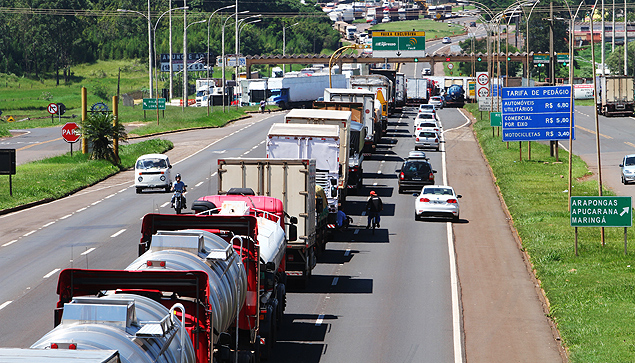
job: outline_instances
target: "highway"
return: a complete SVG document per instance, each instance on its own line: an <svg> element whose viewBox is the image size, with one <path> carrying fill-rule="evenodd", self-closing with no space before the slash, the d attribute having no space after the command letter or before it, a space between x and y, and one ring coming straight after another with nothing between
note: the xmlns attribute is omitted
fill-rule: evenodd
<svg viewBox="0 0 635 363"><path fill-rule="evenodd" d="M354 227L328 244L325 258L318 264L309 287L305 290L290 285L287 310L273 361L297 361L297 354L302 354L307 362L337 362L344 355L355 361L383 361L397 357L405 361L452 362L455 354L448 242L448 223L414 223L412 194L396 194L397 173L401 160L413 146L410 118L391 118L388 133L379 149L378 155L364 163L366 194L373 188L386 203L381 226L374 235L364 228L366 220L362 214L365 196L350 196L345 208L354 219ZM65 268L122 269L137 256L141 217L148 212L174 213L168 206L170 194L155 192L134 194L132 171L127 171L67 198L16 213L0 216L0 223L5 226L0 233L0 272L4 277L0 285L0 347L27 347L53 327L53 311L57 298L55 290L58 271ZM264 137L272 122L282 122L283 114L275 113L235 122L225 128L179 133L163 136L173 141L177 147L168 153L174 165L173 172L179 172L188 186L188 205L199 197L216 192L216 159L224 157L264 157ZM443 175L441 153L431 152L430 156L440 182Z"/></svg>

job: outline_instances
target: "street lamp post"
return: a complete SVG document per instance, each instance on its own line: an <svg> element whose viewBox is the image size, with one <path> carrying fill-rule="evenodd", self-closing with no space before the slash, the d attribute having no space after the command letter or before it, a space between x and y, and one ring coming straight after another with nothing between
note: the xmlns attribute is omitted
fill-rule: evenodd
<svg viewBox="0 0 635 363"><path fill-rule="evenodd" d="M532 13L535 7L540 1L536 1L531 8L529 13L526 17L526 27L525 44L527 56L526 71L526 77L528 81L528 85L529 85L530 75L529 46L529 21Z"/></svg>
<svg viewBox="0 0 635 363"><path fill-rule="evenodd" d="M237 90L239 86L239 78L238 80L239 72L239 66L238 57L240 52L239 47L240 30L243 23L245 21L252 18L261 17L261 14L253 15L236 21L236 31L235 36L236 34L235 45L235 80L236 84L234 89ZM239 103L237 98L236 101L236 110L238 110Z"/></svg>
<svg viewBox="0 0 635 363"><path fill-rule="evenodd" d="M258 19L251 21L241 24L239 30L239 38L242 31L247 25L260 22L262 21L261 19ZM240 51L240 44L241 46L240 41L239 39L239 53Z"/></svg>
<svg viewBox="0 0 635 363"><path fill-rule="evenodd" d="M235 7L237 5L229 5L216 10L212 13L208 19L207 43L207 75L208 89L209 87L209 75L210 61L209 57L210 51L210 25L212 17L215 13L221 10L223 10ZM208 117L210 114L210 99L214 96L210 94L208 97L207 106L207 111Z"/></svg>
<svg viewBox="0 0 635 363"><path fill-rule="evenodd" d="M287 27L288 28L295 26L299 24L299 22L297 22L289 26L284 26L283 24L283 57L285 56L286 52L286 35L285 31ZM283 76L285 73L286 69L286 65L284 62L283 64Z"/></svg>
<svg viewBox="0 0 635 363"><path fill-rule="evenodd" d="M187 9L187 7L181 7L177 8L170 9L161 14L157 20L153 28L149 17L142 13L137 11L125 9L117 9L118 12L122 12L135 13L140 15L146 18L150 27L151 31L150 35L152 35L152 31L154 34L154 38L149 38L151 47L149 48L150 54L150 76L152 77L152 69L151 67L152 63L151 61L153 52L156 56L156 29L162 17L167 14L174 10ZM158 73L155 66L155 81L156 93L155 97L156 101L157 117L157 125L159 122L158 91ZM152 98L152 88L150 88L150 98ZM154 47L151 46L154 45ZM151 77L151 83L152 79Z"/></svg>
<svg viewBox="0 0 635 363"><path fill-rule="evenodd" d="M187 75L188 70L188 66L187 62L188 58L187 49L187 39L186 34L189 27L196 24L204 23L208 20L200 20L187 25L184 30L184 38L183 69L183 102L182 109L184 110L185 107L188 107L188 73Z"/></svg>
<svg viewBox="0 0 635 363"><path fill-rule="evenodd" d="M223 24L222 33L222 42L221 40L222 46L222 82L223 108L223 112L225 112L225 95L226 89L225 85L226 81L225 76L225 67L226 63L225 58L225 27L228 20L232 19L232 17L237 18L239 14L245 14L249 12L247 9L246 11L238 12L226 18Z"/></svg>

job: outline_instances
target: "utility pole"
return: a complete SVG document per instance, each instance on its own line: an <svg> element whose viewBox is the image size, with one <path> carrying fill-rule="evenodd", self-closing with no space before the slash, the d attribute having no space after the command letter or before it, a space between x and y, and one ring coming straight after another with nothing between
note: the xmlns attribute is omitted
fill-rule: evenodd
<svg viewBox="0 0 635 363"><path fill-rule="evenodd" d="M602 76L605 76L605 19L605 15L604 0L602 0L601 7L601 71ZM595 64L592 65L595 67Z"/></svg>
<svg viewBox="0 0 635 363"><path fill-rule="evenodd" d="M183 101L182 110L184 111L185 107L187 107L188 99L188 92L187 85L188 81L187 76L187 65L188 67L187 60L187 21L186 15L187 9L184 9L184 17L183 21L184 25L183 46ZM186 0L184 0L184 7L186 7Z"/></svg>
<svg viewBox="0 0 635 363"><path fill-rule="evenodd" d="M626 0L624 0L624 74L626 77L627 73L627 51L628 46L627 25L627 5Z"/></svg>
<svg viewBox="0 0 635 363"><path fill-rule="evenodd" d="M170 99L165 101L170 102L173 97L173 59L172 52L173 54L172 41L172 15L171 17L172 12L170 10L169 17L169 97ZM169 9L172 9L171 2L173 1L169 0Z"/></svg>
<svg viewBox="0 0 635 363"><path fill-rule="evenodd" d="M553 2L550 2L550 32L549 57L550 79L551 86L555 86L555 73L554 50L554 31L553 26L554 28Z"/></svg>

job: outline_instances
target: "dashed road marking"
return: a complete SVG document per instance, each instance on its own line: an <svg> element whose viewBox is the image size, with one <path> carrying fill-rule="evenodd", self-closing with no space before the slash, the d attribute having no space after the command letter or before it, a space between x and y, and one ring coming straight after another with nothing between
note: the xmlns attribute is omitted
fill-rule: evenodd
<svg viewBox="0 0 635 363"><path fill-rule="evenodd" d="M4 303L0 305L0 310L6 307L7 306L13 302L11 301L8 301L4 302Z"/></svg>
<svg viewBox="0 0 635 363"><path fill-rule="evenodd" d="M339 277L334 277L331 285L333 286L337 285L338 281L339 281Z"/></svg>
<svg viewBox="0 0 635 363"><path fill-rule="evenodd" d="M318 319L316 321L315 326L320 326L322 323L324 318L324 314L320 314L318 317Z"/></svg>
<svg viewBox="0 0 635 363"><path fill-rule="evenodd" d="M57 222L55 221L51 221L53 222L50 222L42 226L42 228L45 228Z"/></svg>
<svg viewBox="0 0 635 363"><path fill-rule="evenodd" d="M170 204L170 201L164 203L159 207L163 208Z"/></svg>
<svg viewBox="0 0 635 363"><path fill-rule="evenodd" d="M204 181L202 181L198 183L194 186L197 187L198 187L204 183Z"/></svg>
<svg viewBox="0 0 635 363"><path fill-rule="evenodd" d="M23 235L23 237L26 237L36 232L38 230L33 230Z"/></svg>
<svg viewBox="0 0 635 363"><path fill-rule="evenodd" d="M44 276L42 277L45 279L47 279L52 276L59 271L60 271L60 268L56 268L58 269L55 269Z"/></svg>
<svg viewBox="0 0 635 363"><path fill-rule="evenodd" d="M126 231L126 229L122 229L109 237L114 238L118 236L124 232Z"/></svg>
<svg viewBox="0 0 635 363"><path fill-rule="evenodd" d="M72 214L68 214L64 216L59 218L61 220L63 220L72 216Z"/></svg>
<svg viewBox="0 0 635 363"><path fill-rule="evenodd" d="M349 256L351 251L350 249L347 249L344 254L345 257Z"/></svg>
<svg viewBox="0 0 635 363"><path fill-rule="evenodd" d="M90 253L96 249L97 248L91 248L87 250L84 252L80 254L82 255L86 255Z"/></svg>
<svg viewBox="0 0 635 363"><path fill-rule="evenodd" d="M87 209L88 209L88 207L84 207L79 209L75 212L77 213L81 212Z"/></svg>
<svg viewBox="0 0 635 363"><path fill-rule="evenodd" d="M18 241L17 239L15 240L13 240L2 245L2 247L5 247L10 245Z"/></svg>

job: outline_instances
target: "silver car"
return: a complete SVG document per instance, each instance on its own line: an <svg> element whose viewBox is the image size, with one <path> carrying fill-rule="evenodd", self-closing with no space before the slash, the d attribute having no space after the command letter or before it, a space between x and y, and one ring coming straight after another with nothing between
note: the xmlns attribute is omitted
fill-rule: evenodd
<svg viewBox="0 0 635 363"><path fill-rule="evenodd" d="M627 184L631 182L635 182L635 154L632 154L624 156L623 161L619 166L621 169L621 180L623 184Z"/></svg>
<svg viewBox="0 0 635 363"><path fill-rule="evenodd" d="M423 129L425 130L418 131L415 136L415 151L424 148L432 148L437 150L435 151L439 151L440 143L440 138L438 132L431 130Z"/></svg>

